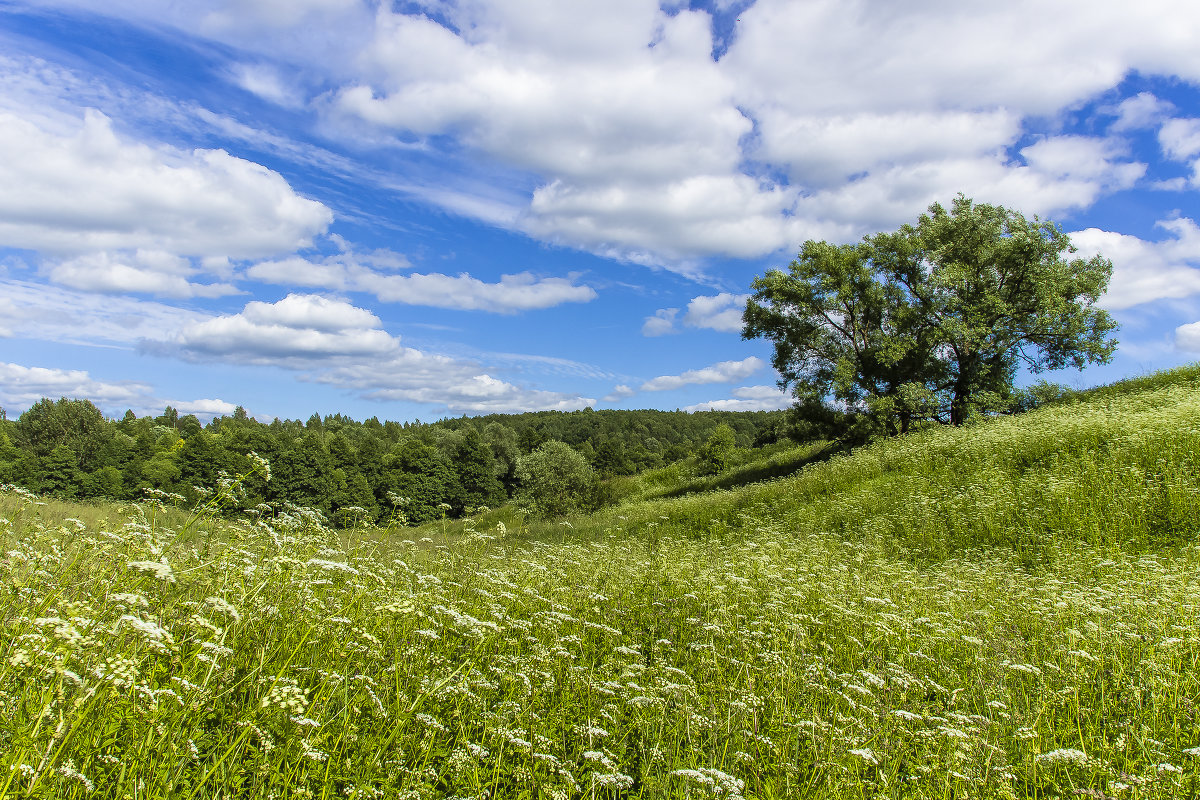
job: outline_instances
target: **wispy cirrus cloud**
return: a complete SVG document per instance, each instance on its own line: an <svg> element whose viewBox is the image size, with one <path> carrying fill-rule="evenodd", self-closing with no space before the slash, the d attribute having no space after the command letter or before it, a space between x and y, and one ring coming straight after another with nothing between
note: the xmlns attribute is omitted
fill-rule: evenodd
<svg viewBox="0 0 1200 800"><path fill-rule="evenodd" d="M350 291L368 292L383 302L408 304L460 310L478 310L508 314L551 307L566 303L590 302L598 296L590 286L576 284L572 279L552 277L538 278L529 272L503 275L498 282L486 282L464 273L454 276L437 273L418 273L398 274L381 271L351 253L316 259L296 257L257 263L247 270L247 277L266 283Z"/></svg>

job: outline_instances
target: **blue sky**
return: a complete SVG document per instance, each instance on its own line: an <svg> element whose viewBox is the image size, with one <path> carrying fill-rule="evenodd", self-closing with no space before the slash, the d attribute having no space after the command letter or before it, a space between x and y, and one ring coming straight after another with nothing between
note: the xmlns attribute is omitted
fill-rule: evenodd
<svg viewBox="0 0 1200 800"><path fill-rule="evenodd" d="M957 193L1057 220L1085 255L1101 252L1116 265L1105 304L1123 325L1113 364L1050 377L1084 386L1200 359L1200 8L1188 0L1024 0L995 4L876 0L780 0L693 2L520 0L380 3L373 0L40 0L36 3L0 1L0 403L12 417L43 396L89 397L110 415L157 413L168 403L205 419L242 405L259 418L306 418L314 412L404 420L545 408L783 408L767 342L740 340L740 310L752 277L787 263L805 239L849 241L914 220L933 201L948 203Z"/></svg>

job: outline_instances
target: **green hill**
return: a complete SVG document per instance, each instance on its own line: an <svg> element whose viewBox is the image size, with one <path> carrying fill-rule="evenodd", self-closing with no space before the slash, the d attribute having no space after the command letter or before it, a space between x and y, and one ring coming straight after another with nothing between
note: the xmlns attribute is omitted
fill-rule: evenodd
<svg viewBox="0 0 1200 800"><path fill-rule="evenodd" d="M1200 627L1200 475L1200 367L1187 367L1083 394L1024 415L986 420L960 429L931 429L843 454L783 446L707 479L671 469L624 480L624 501L597 514L555 522L526 522L512 506L419 529L331 531L300 509L239 521L221 521L203 510L190 518L155 505L71 506L12 493L0 497L4 626L0 635L0 715L0 797L229 797L886 798L1047 797L1174 798L1200 794Z"/></svg>

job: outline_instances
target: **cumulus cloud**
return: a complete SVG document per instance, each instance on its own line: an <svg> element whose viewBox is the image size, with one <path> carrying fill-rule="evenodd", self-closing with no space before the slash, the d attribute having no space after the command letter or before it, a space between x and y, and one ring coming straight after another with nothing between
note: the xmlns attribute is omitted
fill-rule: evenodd
<svg viewBox="0 0 1200 800"><path fill-rule="evenodd" d="M683 320L685 326L710 329L722 332L739 333L743 328L742 315L749 295L741 294L721 293L714 296L698 296L689 301Z"/></svg>
<svg viewBox="0 0 1200 800"><path fill-rule="evenodd" d="M1165 155L1173 160L1190 164L1193 173L1185 179L1181 177L1165 182L1161 188L1200 188L1200 132L1200 118L1178 118L1169 120L1162 125L1158 136L1160 145Z"/></svg>
<svg viewBox="0 0 1200 800"><path fill-rule="evenodd" d="M0 113L0 148L6 155L0 162L0 240L9 246L66 256L88 253L141 250L187 256L259 257L292 251L309 244L333 220L329 208L297 194L280 174L220 150L178 151L131 141L117 135L107 117L90 109L78 129L64 134L44 129L34 122L9 113Z"/></svg>
<svg viewBox="0 0 1200 800"><path fill-rule="evenodd" d="M131 381L109 382L93 379L87 371L25 366L12 363L0 362L0 402L10 409L16 408L25 409L44 397L56 399L62 397L77 399L86 399L103 406L119 404L144 405L152 390L147 384Z"/></svg>
<svg viewBox="0 0 1200 800"><path fill-rule="evenodd" d="M1113 310L1120 310L1157 300L1186 298L1200 292L1200 229L1191 218L1179 217L1158 222L1157 226L1167 232L1168 238L1154 243L1131 235L1091 228L1069 234L1079 257L1088 257L1099 254L1113 261L1114 271L1101 305Z"/></svg>
<svg viewBox="0 0 1200 800"><path fill-rule="evenodd" d="M1200 321L1179 326L1175 331L1174 339L1176 348L1181 351L1193 353L1200 353Z"/></svg>
<svg viewBox="0 0 1200 800"><path fill-rule="evenodd" d="M252 301L238 314L218 316L184 327L177 335L175 343L182 352L193 357L206 358L218 356L255 364L285 364L302 365L338 357L366 357L389 355L399 348L398 341L382 330L379 318L372 313L343 301L312 295L291 294L276 303Z"/></svg>
<svg viewBox="0 0 1200 800"><path fill-rule="evenodd" d="M690 412L701 411L756 411L785 409L792 404L791 395L770 384L735 388L731 393L732 398L709 401L688 406L683 409Z"/></svg>
<svg viewBox="0 0 1200 800"><path fill-rule="evenodd" d="M617 402L635 395L636 391L629 386L624 384L617 384L608 395L602 398L602 402L610 403Z"/></svg>
<svg viewBox="0 0 1200 800"><path fill-rule="evenodd" d="M687 371L679 375L660 376L642 384L640 391L661 391L678 389L688 385L734 382L745 378L763 368L766 363L757 357L752 356L739 361L724 361L701 369Z"/></svg>
<svg viewBox="0 0 1200 800"><path fill-rule="evenodd" d="M742 331L742 314L748 295L723 292L712 296L698 296L690 300L681 321L683 326L708 329L729 333L736 333ZM675 323L680 309L674 308L658 309L653 316L645 318L642 330L643 335L648 337L659 336L678 332Z"/></svg>
<svg viewBox="0 0 1200 800"><path fill-rule="evenodd" d="M167 404L177 409L181 415L194 415L201 419L210 419L217 416L226 416L231 415L236 411L237 405L223 400L212 398L203 398L192 400L179 400L167 401Z"/></svg>
<svg viewBox="0 0 1200 800"><path fill-rule="evenodd" d="M1200 59L1182 43L1180 28L1200 30L1196 20L1173 13L1165 0L1153 19L1132 19L1121 5L1067 0L1049 5L1028 0L987 9L950 8L939 2L906 3L761 0L741 12L732 45L718 63L711 60L712 28L701 12L664 13L654 3L625 0L619 4L573 4L570 15L546 2L456 4L445 27L427 16L381 13L361 80L338 95L341 111L419 136L451 133L475 148L542 177L518 226L534 236L608 253L654 253L669 259L700 255L761 256L809 237L848 239L909 220L934 200L947 200L959 191L1046 215L1088 206L1103 194L1129 187L1144 173L1145 166L1126 159L1115 141L1055 136L1011 156L1029 118L1047 116L1112 88L1132 69L1200 76ZM1148 94L1117 106L1114 132L1150 124L1166 107ZM1032 15L1059 21L1027 30ZM787 174L787 184L760 177L777 171ZM766 165L766 170L746 170L747 159Z"/></svg>
<svg viewBox="0 0 1200 800"><path fill-rule="evenodd" d="M1120 132L1154 127L1174 110L1174 105L1158 98L1150 92L1141 92L1134 96L1126 99L1115 106L1105 109L1117 117L1110 130Z"/></svg>
<svg viewBox="0 0 1200 800"><path fill-rule="evenodd" d="M190 260L160 251L137 250L132 252L102 252L90 253L64 260L42 262L39 271L55 283L87 291L110 293L140 293L177 298L200 297L217 297L242 293L235 285L223 282L197 283L188 279L202 270Z"/></svg>
<svg viewBox="0 0 1200 800"><path fill-rule="evenodd" d="M985 8L932 0L897 3L886 0L758 0L742 9L721 59L715 61L712 21L706 12L648 0L593 0L563 5L552 0L508 0L405 7L325 0L169 4L119 0L47 0L210 36L244 53L231 71L236 83L274 102L298 102L289 68L317 72L310 84L332 87L322 125L343 138L384 141L391 132L445 156L470 152L518 173L513 191L432 180L415 193L445 208L542 239L675 268L684 260L715 254L757 258L809 238L853 239L910 220L934 200L948 201L956 192L1046 215L1082 208L1138 179L1143 168L1104 143L1065 138L1013 152L1045 120L1115 90L1130 73L1200 81L1200 16L1180 11L1178 0L1145 0L1135 15L1117 0L1018 0ZM1172 109L1144 92L1105 109L1113 135L1154 126ZM1177 148L1167 127L1163 146ZM364 132L363 120L383 133Z"/></svg>
<svg viewBox="0 0 1200 800"><path fill-rule="evenodd" d="M1200 154L1200 119L1190 118L1171 119L1164 123L1159 132L1159 141L1165 155L1175 160L1183 161Z"/></svg>
<svg viewBox="0 0 1200 800"><path fill-rule="evenodd" d="M291 294L276 303L250 302L237 314L218 316L185 326L171 340L145 343L147 348L164 354L175 353L194 360L213 360L278 367L299 371L303 379L350 389L369 399L427 403L456 413L493 413L538 410L569 410L591 405L596 401L579 395L526 388L488 375L477 362L428 353L401 345L399 338L386 333L377 315L342 300L315 295Z"/></svg>
<svg viewBox="0 0 1200 800"><path fill-rule="evenodd" d="M654 315L645 318L641 331L644 336L655 337L670 334L676 332L675 319L679 312L679 308L664 308L656 311Z"/></svg>

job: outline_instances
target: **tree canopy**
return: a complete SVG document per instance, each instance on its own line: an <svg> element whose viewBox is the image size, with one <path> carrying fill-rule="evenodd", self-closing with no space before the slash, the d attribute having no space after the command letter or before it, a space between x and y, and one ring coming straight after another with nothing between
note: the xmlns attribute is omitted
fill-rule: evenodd
<svg viewBox="0 0 1200 800"><path fill-rule="evenodd" d="M831 397L853 410L863 410L892 430L906 430L914 419L936 419L959 425L976 412L1003 410L1012 404L1017 370L1023 366L1034 373L1109 361L1117 343L1109 336L1118 326L1109 314L1096 306L1112 273L1112 263L1103 257L1067 259L1076 250L1059 225L998 206L977 204L959 194L949 210L936 203L913 225L844 245L807 241L787 271L773 270L754 280L744 316L743 338L766 338L774 342L773 365L801 403Z"/></svg>

